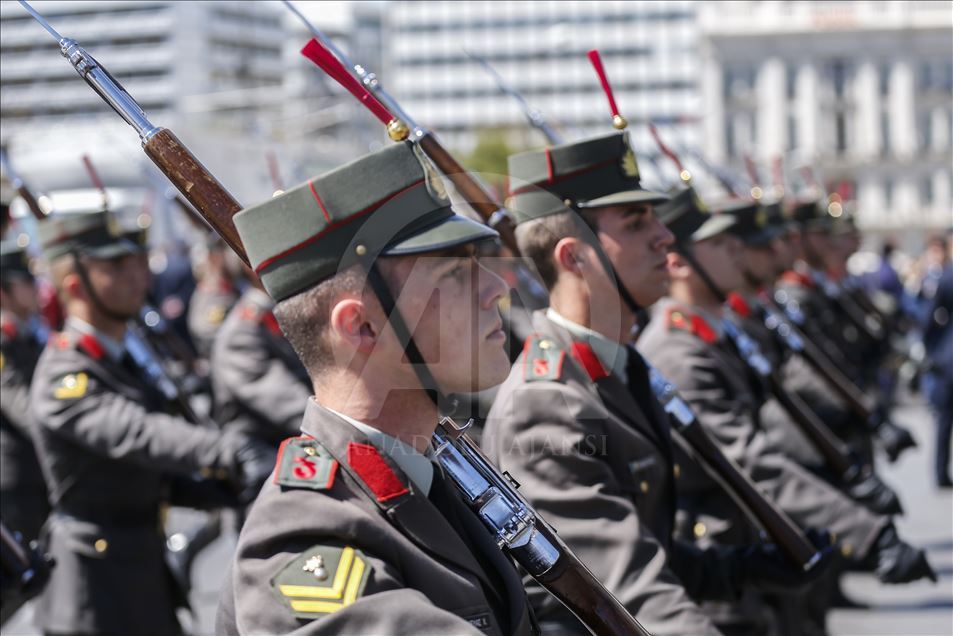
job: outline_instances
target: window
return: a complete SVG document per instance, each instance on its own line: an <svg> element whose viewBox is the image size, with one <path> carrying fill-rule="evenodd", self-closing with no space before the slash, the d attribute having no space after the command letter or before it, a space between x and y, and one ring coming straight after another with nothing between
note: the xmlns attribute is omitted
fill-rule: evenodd
<svg viewBox="0 0 953 636"><path fill-rule="evenodd" d="M932 148L933 127L932 112L923 112L918 115L917 128L918 138L921 150L929 152Z"/></svg>
<svg viewBox="0 0 953 636"><path fill-rule="evenodd" d="M930 207L934 202L933 178L928 174L922 180L920 186L920 204L924 207Z"/></svg>
<svg viewBox="0 0 953 636"><path fill-rule="evenodd" d="M797 68L793 66L788 66L786 70L786 94L788 100L793 100L796 98L797 86Z"/></svg>
<svg viewBox="0 0 953 636"><path fill-rule="evenodd" d="M889 113L885 112L881 112L881 120L880 124L881 134L881 152L885 155L891 153L890 120Z"/></svg>
<svg viewBox="0 0 953 636"><path fill-rule="evenodd" d="M830 66L830 74L834 90L835 96L839 98L843 98L846 92L847 76L848 72L847 65L843 60L834 60Z"/></svg>
<svg viewBox="0 0 953 636"><path fill-rule="evenodd" d="M894 187L893 180L889 178L885 178L883 183L884 187L883 191L884 193L884 197L885 209L889 211L893 208L893 203Z"/></svg>
<svg viewBox="0 0 953 636"><path fill-rule="evenodd" d="M890 63L883 63L879 69L879 88L881 96L886 96L889 92L891 68Z"/></svg>
<svg viewBox="0 0 953 636"><path fill-rule="evenodd" d="M794 149L798 147L797 126L797 118L790 113L787 118L787 148L790 150Z"/></svg>
<svg viewBox="0 0 953 636"><path fill-rule="evenodd" d="M847 126L846 117L843 111L838 111L835 116L835 128L836 148L837 154L843 154L847 149Z"/></svg>

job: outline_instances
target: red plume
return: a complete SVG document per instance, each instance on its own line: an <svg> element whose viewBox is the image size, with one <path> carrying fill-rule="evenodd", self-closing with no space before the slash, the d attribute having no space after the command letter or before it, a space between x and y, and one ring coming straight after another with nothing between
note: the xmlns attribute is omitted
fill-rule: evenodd
<svg viewBox="0 0 953 636"><path fill-rule="evenodd" d="M673 150L670 149L662 140L655 125L651 121L648 125L649 131L662 153L668 157L675 165L680 174L680 175L685 172L684 168L680 160Z"/></svg>
<svg viewBox="0 0 953 636"><path fill-rule="evenodd" d="M760 187L760 177L756 166L750 154L745 153L743 157L746 169L753 184L753 186Z"/></svg>
<svg viewBox="0 0 953 636"><path fill-rule="evenodd" d="M624 120L620 113L615 100L613 92L599 54L598 50L594 49L589 51L587 55L595 70L600 80L603 89L607 97L610 109L614 122L621 120L623 125L618 127L624 127Z"/></svg>
<svg viewBox="0 0 953 636"><path fill-rule="evenodd" d="M82 160L85 166L89 176L94 186L103 193L105 191L105 187L94 167L88 154L82 154Z"/></svg>
<svg viewBox="0 0 953 636"><path fill-rule="evenodd" d="M301 53L321 68L328 75L348 91L385 125L396 119L377 99L354 78L334 55L313 37L302 49Z"/></svg>

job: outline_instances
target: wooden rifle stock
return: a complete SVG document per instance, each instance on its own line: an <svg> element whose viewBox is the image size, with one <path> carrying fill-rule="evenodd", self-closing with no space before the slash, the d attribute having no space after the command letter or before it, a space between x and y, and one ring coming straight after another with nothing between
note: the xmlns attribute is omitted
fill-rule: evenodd
<svg viewBox="0 0 953 636"><path fill-rule="evenodd" d="M537 530L545 534L551 543L560 547L560 556L555 565L546 573L535 578L541 585L568 608L595 636L652 636L632 615L604 586L575 555L556 534L544 524L537 524Z"/></svg>
<svg viewBox="0 0 953 636"><path fill-rule="evenodd" d="M512 221L508 216L494 214L501 210L501 206L494 198L443 146L430 131L426 131L415 140L419 146L444 175L450 179L460 194L473 210L479 214L483 221L498 231L504 245L515 254L519 254Z"/></svg>
<svg viewBox="0 0 953 636"><path fill-rule="evenodd" d="M783 389L776 371L767 378L768 386L772 394L790 415L801 430L824 459L828 466L847 482L851 481L857 473L859 468L852 458L850 452L844 444L798 395Z"/></svg>
<svg viewBox="0 0 953 636"><path fill-rule="evenodd" d="M144 151L185 197L203 216L212 227L247 265L248 259L232 219L233 215L241 210L241 206L187 148L167 129L161 129L144 143Z"/></svg>
<svg viewBox="0 0 953 636"><path fill-rule="evenodd" d="M808 570L817 562L818 552L808 541L793 521L764 497L747 475L742 472L714 443L696 419L686 424L672 418L677 433L685 442L688 447L716 479L721 482L724 489L738 503L741 508L756 520L779 548L791 561Z"/></svg>
<svg viewBox="0 0 953 636"><path fill-rule="evenodd" d="M22 184L16 188L19 196L25 201L34 217L38 220L42 220L45 219L46 215L40 206L37 199L25 184Z"/></svg>

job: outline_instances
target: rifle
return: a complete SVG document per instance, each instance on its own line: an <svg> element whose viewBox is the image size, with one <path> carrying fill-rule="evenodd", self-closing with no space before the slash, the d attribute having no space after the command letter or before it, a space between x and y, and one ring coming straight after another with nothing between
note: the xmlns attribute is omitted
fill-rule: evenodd
<svg viewBox="0 0 953 636"><path fill-rule="evenodd" d="M554 145L561 143L561 137L549 124L544 115L540 110L532 108L521 94L507 83L503 78L484 57L465 49L465 54L480 65L494 80L500 92L513 98L520 107L529 124L540 131L546 138L549 144Z"/></svg>
<svg viewBox="0 0 953 636"><path fill-rule="evenodd" d="M502 206L488 190L482 185L450 154L433 133L417 124L382 86L377 76L362 65L356 64L287 0L281 0L305 25L315 38L302 49L302 53L350 92L387 127L388 135L395 141L407 139L419 146L443 174L449 178L463 199L487 224L498 232L504 245L514 253L518 251L512 221ZM360 83L346 70L345 65L351 67Z"/></svg>
<svg viewBox="0 0 953 636"><path fill-rule="evenodd" d="M7 155L5 147L0 146L0 164L20 197L24 200L34 217L38 220L43 220L47 214L40 205L38 200L20 176L13 168Z"/></svg>
<svg viewBox="0 0 953 636"><path fill-rule="evenodd" d="M673 426L673 438L687 448L690 454L697 458L707 473L715 479L746 515L765 531L786 555L793 562L808 570L819 560L820 555L807 540L793 521L763 496L753 483L714 443L698 421L691 409L678 394L676 388L656 369L646 362L649 369L650 388L669 416ZM602 77L606 75L597 54L591 55L590 59ZM511 88L507 93L519 100L520 104L529 109L528 103ZM602 87L609 85L607 77ZM491 70L488 63L483 62L484 66ZM529 117L531 125L535 121Z"/></svg>
<svg viewBox="0 0 953 636"><path fill-rule="evenodd" d="M435 454L457 487L502 548L510 552L519 563L570 608L597 634L630 634L643 636L648 633L593 576L544 520L538 516L519 494L511 481L492 466L466 434L467 425L460 427L449 418L443 418L434 433ZM146 153L247 264L248 258L231 217L241 206L170 131L154 126L135 102L96 61L75 42L61 37L25 1L20 2L60 42L61 50L91 87L136 129L144 143Z"/></svg>

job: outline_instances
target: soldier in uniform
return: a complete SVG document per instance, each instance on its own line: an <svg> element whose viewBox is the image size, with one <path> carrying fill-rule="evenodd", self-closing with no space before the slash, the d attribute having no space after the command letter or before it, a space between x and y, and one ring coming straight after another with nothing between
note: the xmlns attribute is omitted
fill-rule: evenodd
<svg viewBox="0 0 953 636"><path fill-rule="evenodd" d="M234 499L216 478L200 481L196 475L207 474L229 480L246 493L253 493L269 471L273 452L239 432L231 435L193 425L164 411L165 397L147 381L123 343L128 321L137 315L145 297L147 281L137 260L139 247L122 237L120 228L107 212L51 216L40 225L39 233L52 276L68 316L63 331L53 335L37 364L31 389L35 442L50 492L52 511L46 530L49 551L58 564L35 612L40 626L47 634L179 634L175 608L181 601L164 562L164 540L160 528L160 507L164 504L197 503L196 497L223 503Z"/></svg>
<svg viewBox="0 0 953 636"><path fill-rule="evenodd" d="M198 283L189 301L187 320L190 334L200 357L208 359L211 355L214 339L228 313L238 300L239 292L235 283L237 278L231 271L234 256L218 235L209 234L194 269Z"/></svg>
<svg viewBox="0 0 953 636"><path fill-rule="evenodd" d="M532 259L550 293L551 307L533 314L533 330L492 408L482 445L521 485L521 492L558 527L560 535L653 635L719 633L692 598L740 599L744 584L768 585L782 577L787 585L796 586L796 576L767 549L700 551L689 543L673 539L677 483L682 467L675 463L668 418L650 388L648 370L640 354L628 345L637 316L630 302L620 303L620 293L627 293L637 306L648 306L664 294L667 288L666 251L673 237L654 216L653 206L669 197L642 189L626 134L616 133L510 157L510 177L516 188L508 203L518 222L516 234L522 254ZM529 592L546 633L580 633L585 631L571 615L531 583Z"/></svg>
<svg viewBox="0 0 953 636"><path fill-rule="evenodd" d="M213 400L213 418L223 426L234 427L277 447L282 440L297 432L308 400L312 393L307 372L281 331L273 313L274 302L264 290L255 272L247 272L248 286L228 315L215 337L211 353L210 366Z"/></svg>
<svg viewBox="0 0 953 636"><path fill-rule="evenodd" d="M34 278L29 268L26 250L10 240L0 242L0 494L0 516L7 528L20 533L26 542L36 539L48 513L47 492L32 441L29 396L30 385L38 358L50 333L38 315L38 302Z"/></svg>
<svg viewBox="0 0 953 636"><path fill-rule="evenodd" d="M479 264L472 243L495 237L493 230L455 214L435 172L406 141L364 157L236 215L235 223L264 288L276 300L275 318L310 374L314 396L307 404L300 435L282 444L273 479L262 490L240 535L235 559L224 589L217 624L218 633L526 634L531 628L529 609L518 573L428 455L439 412L418 375L430 375L441 393L485 388L503 380L509 367L497 303L507 291L502 281ZM403 329L396 329L391 304L402 318ZM409 342L398 334L413 332Z"/></svg>
<svg viewBox="0 0 953 636"><path fill-rule="evenodd" d="M843 556L873 564L882 582L899 583L935 576L922 551L903 543L889 518L871 512L781 454L766 437L759 413L767 397L720 326L724 310L721 302L698 269L719 289L731 292L743 286L739 256L741 243L733 236L713 226L713 216L696 206L681 204L677 210L667 210L666 223L675 235L677 249L669 253L669 270L672 276L670 296L654 306L652 320L639 338L639 349L675 384L724 453L742 467L773 501L802 526L826 527L835 533ZM721 512L706 507L704 493L696 493L702 507L695 512L697 519L709 515L716 525ZM708 522L708 536L717 527Z"/></svg>

